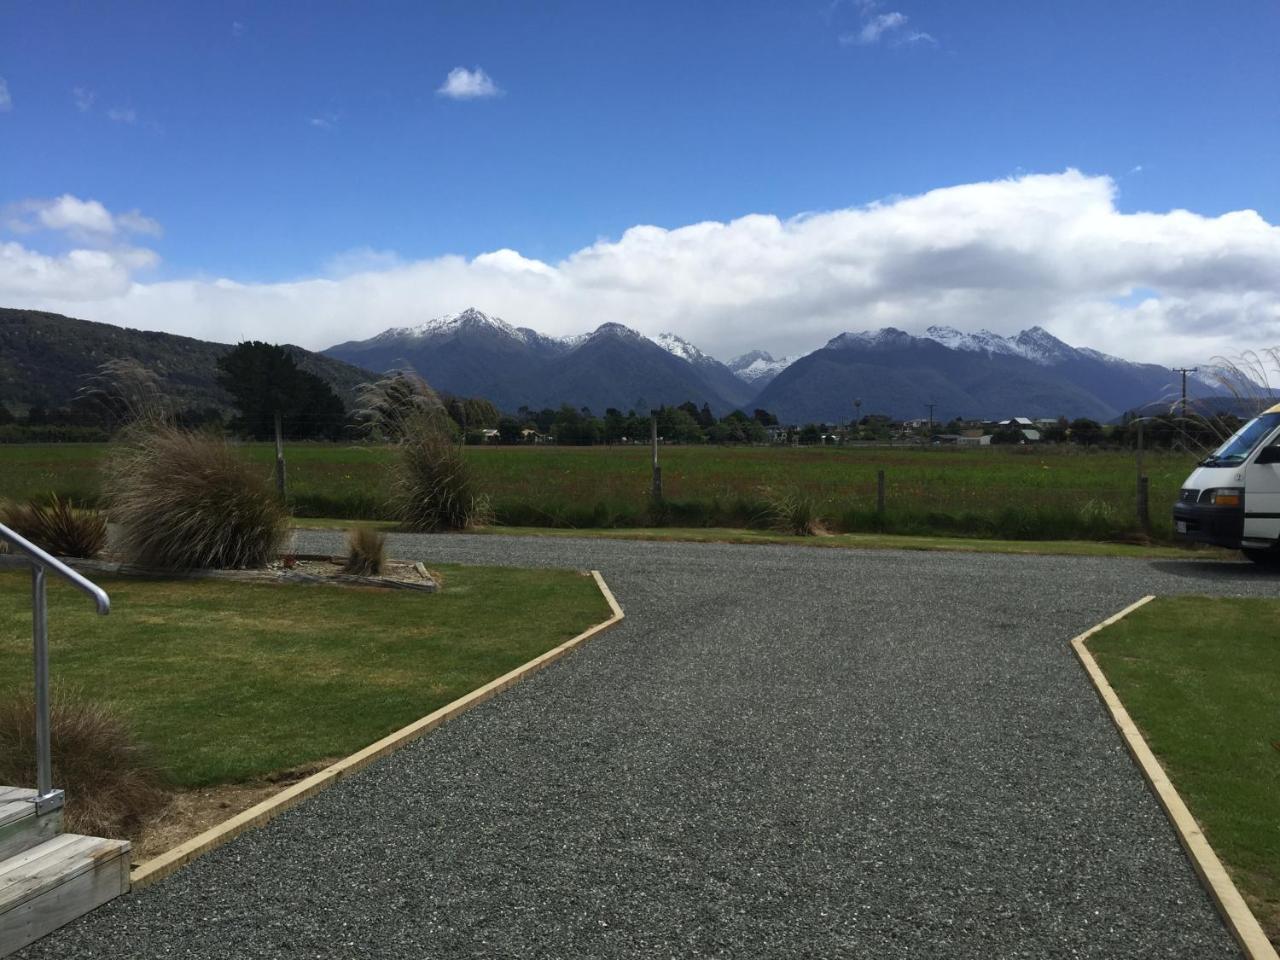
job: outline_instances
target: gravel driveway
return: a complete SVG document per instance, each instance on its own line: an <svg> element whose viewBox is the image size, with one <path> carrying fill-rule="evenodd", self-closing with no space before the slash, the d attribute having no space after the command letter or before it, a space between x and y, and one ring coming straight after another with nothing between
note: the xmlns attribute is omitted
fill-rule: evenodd
<svg viewBox="0 0 1280 960"><path fill-rule="evenodd" d="M392 554L425 561L599 568L627 612L625 623L546 671L145 891L123 898L27 949L25 957L433 957L928 957L1235 957L1239 955L1068 647L1069 638L1145 593L1278 594L1280 580L1238 564L462 536L392 538ZM299 535L302 552L341 551L341 534Z"/></svg>

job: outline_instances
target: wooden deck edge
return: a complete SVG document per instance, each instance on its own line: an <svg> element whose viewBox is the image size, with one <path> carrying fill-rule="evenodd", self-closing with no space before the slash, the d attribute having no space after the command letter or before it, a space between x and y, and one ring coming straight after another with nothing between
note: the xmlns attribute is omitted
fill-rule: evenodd
<svg viewBox="0 0 1280 960"><path fill-rule="evenodd" d="M497 694L562 657L587 641L613 627L623 619L625 614L599 572L592 570L591 575L612 611L610 617L505 674L274 795L174 848L135 867L130 876L132 889L141 889L164 878L182 866L253 828L262 825L300 802L428 733L467 710L490 699Z"/></svg>
<svg viewBox="0 0 1280 960"><path fill-rule="evenodd" d="M1148 595L1073 639L1071 644L1149 786L1163 808L1198 876L1210 894L1228 929L1249 960L1280 960L1276 951L1195 820L1087 647L1087 639L1156 598Z"/></svg>

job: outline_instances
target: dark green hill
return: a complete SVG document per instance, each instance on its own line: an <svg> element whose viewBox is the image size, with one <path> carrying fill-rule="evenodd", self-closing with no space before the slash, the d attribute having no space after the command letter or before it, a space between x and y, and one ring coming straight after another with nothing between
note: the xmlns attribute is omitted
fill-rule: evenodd
<svg viewBox="0 0 1280 960"><path fill-rule="evenodd" d="M230 345L159 332L143 331L32 310L0 308L0 402L18 414L35 405L53 408L67 404L106 360L133 358L156 374L178 408L214 406L230 410L230 398L215 384L216 360L230 349ZM291 345L286 347L301 368L317 375L329 383L350 407L357 385L376 378L373 374L347 363Z"/></svg>

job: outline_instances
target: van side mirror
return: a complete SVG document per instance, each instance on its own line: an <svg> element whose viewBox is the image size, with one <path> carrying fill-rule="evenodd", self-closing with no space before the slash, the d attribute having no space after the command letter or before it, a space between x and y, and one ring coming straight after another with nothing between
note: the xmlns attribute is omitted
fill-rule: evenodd
<svg viewBox="0 0 1280 960"><path fill-rule="evenodd" d="M1258 465L1276 464L1280 463L1280 444L1273 444L1262 449L1258 454L1254 462Z"/></svg>

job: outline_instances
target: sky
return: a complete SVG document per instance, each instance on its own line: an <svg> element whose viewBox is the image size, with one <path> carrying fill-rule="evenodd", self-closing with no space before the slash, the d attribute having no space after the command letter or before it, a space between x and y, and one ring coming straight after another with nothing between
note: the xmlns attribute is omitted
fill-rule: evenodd
<svg viewBox="0 0 1280 960"><path fill-rule="evenodd" d="M1280 0L1004 2L940 0L602 0L410 2L8 2L0 6L0 304L230 342L253 337L319 348L473 307L551 334L575 334L614 320L648 333L676 332L722 360L758 347L780 356L811 351L841 332L892 326L918 333L933 324L1008 334L1038 324L1067 341L1135 359L1182 365L1280 343Z"/></svg>

